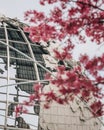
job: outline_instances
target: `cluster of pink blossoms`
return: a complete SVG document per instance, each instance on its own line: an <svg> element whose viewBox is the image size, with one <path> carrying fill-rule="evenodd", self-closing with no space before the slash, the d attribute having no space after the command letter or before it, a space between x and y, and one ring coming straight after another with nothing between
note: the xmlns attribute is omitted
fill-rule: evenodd
<svg viewBox="0 0 104 130"><path fill-rule="evenodd" d="M104 40L104 12L103 8L104 4L104 0L91 0L40 0L40 4L44 6L47 4L54 4L58 2L58 6L57 3L52 10L49 13L49 15L45 15L45 13L36 11L37 10L29 11L25 12L25 17L31 24L32 22L32 26L28 27L25 28L25 31L28 31L30 35L31 40L34 42L38 42L38 43L42 41L48 42L52 40L54 41L57 40L61 42L65 41L67 46L63 48L63 52L59 52L58 50L54 49L55 57L55 59L60 60L64 62L69 60L73 58L71 50L72 51L73 50L76 43L75 44L75 40L73 44L73 38L77 36L79 43L86 43L85 37L90 38L91 41L96 42L96 44L101 44ZM103 105L101 101L103 94L101 94L101 90L98 85L104 85L104 75L101 74L104 73L104 53L99 57L95 56L97 57L90 58L86 55L81 55L79 59L79 61L81 65L78 65L74 67L72 66L69 70L65 65L59 66L57 66L56 73L56 79L55 79L49 74L47 74L46 79L50 81L50 84L56 86L58 90L58 94L54 90L50 90L50 92L44 92L44 93L40 91L42 86L42 85L38 84L34 85L35 93L30 96L29 101L23 104L28 105L33 104L34 100L39 100L41 103L41 97L45 96L44 97L46 101L45 105L44 103L45 108L49 108L52 101L55 101L60 104L66 104L69 102L74 100L75 95L80 95L80 99L87 102L91 99L91 95L97 100L89 106L92 110L92 114L95 116L102 116L104 113L103 109ZM84 66L85 72L87 72L86 74L82 74L82 67L80 66ZM18 108L16 112L19 112Z"/></svg>

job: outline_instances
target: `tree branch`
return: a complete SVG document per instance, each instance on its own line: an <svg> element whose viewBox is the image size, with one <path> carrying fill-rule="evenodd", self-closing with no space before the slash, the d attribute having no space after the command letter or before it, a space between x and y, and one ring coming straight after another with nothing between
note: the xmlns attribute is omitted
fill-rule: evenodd
<svg viewBox="0 0 104 130"><path fill-rule="evenodd" d="M73 0L70 2L74 2L79 3L83 5L88 5L86 6L92 7L96 9L99 9L100 11L104 11L104 10L95 5L92 5L92 4L81 1L75 1Z"/></svg>

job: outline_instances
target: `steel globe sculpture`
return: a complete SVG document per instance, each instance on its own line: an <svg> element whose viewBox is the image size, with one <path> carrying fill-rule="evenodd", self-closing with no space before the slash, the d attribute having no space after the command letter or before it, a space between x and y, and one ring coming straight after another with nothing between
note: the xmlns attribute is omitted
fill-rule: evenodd
<svg viewBox="0 0 104 130"><path fill-rule="evenodd" d="M20 118L16 118L14 113L15 107L18 103L22 102L23 98L28 98L29 94L33 93L33 84L38 81L42 82L43 78L44 78L45 70L43 69L45 65L45 63L42 55L44 54L48 55L48 51L44 50L41 45L39 45L36 43L32 43L30 39L29 38L29 34L23 31L25 25L26 27L27 25L23 23L16 19L12 19L1 15L0 20L0 98L1 96L0 103L0 129L19 128L27 129L31 128L32 129L37 129L38 127L38 115L35 113L33 108L30 109L33 109L31 113L28 113L30 120L30 124L27 119L28 124L26 122L24 117L25 117L29 117L25 114L25 116ZM39 66L40 62L43 67ZM32 120L36 120L32 122L31 118L33 118ZM36 122L36 126L35 127L34 122Z"/></svg>

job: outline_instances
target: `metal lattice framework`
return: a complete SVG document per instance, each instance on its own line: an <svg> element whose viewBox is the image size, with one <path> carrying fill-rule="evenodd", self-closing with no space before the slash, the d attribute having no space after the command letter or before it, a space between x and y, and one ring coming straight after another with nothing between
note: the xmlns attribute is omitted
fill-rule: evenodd
<svg viewBox="0 0 104 130"><path fill-rule="evenodd" d="M29 38L29 34L23 31L23 27L28 25L20 22L16 19L7 18L9 17L2 16L0 19L0 98L0 129L7 129L9 130L14 129L12 130L19 129L32 129L37 130L38 128L38 113L33 111L33 107L29 108L31 112L27 114L23 114L23 116L18 118L15 117L14 109L17 104L22 102L24 98L28 98L29 94L33 93L33 89L32 88L34 83L38 81L39 82L45 83L45 81L43 80L45 72L46 72L45 63L42 55L44 54L48 55L48 52L42 48L43 47L35 43L32 43Z"/></svg>

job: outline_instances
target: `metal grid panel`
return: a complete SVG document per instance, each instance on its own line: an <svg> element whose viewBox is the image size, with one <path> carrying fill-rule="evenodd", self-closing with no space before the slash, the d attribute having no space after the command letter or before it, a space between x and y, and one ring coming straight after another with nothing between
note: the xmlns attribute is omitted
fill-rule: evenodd
<svg viewBox="0 0 104 130"><path fill-rule="evenodd" d="M17 78L19 78L31 80L36 80L36 73L33 66L28 67L30 66L23 66L21 65L17 67ZM21 68L22 68L22 69L21 70Z"/></svg>
<svg viewBox="0 0 104 130"><path fill-rule="evenodd" d="M5 39L5 33L4 28L0 28L0 39Z"/></svg>
<svg viewBox="0 0 104 130"><path fill-rule="evenodd" d="M10 41L10 45L14 47L20 51L25 52L29 52L28 45L27 44L23 44L18 42L19 43L11 42Z"/></svg>
<svg viewBox="0 0 104 130"><path fill-rule="evenodd" d="M42 54L36 54L34 55L36 60L44 63L44 60Z"/></svg>
<svg viewBox="0 0 104 130"><path fill-rule="evenodd" d="M12 30L7 29L8 35L8 39L11 40L21 41L25 41L20 31Z"/></svg>
<svg viewBox="0 0 104 130"><path fill-rule="evenodd" d="M35 54L43 54L43 52L41 48L42 47L36 46L32 46L32 49Z"/></svg>
<svg viewBox="0 0 104 130"><path fill-rule="evenodd" d="M29 42L32 43L31 39L29 37L29 33L27 32L25 32L25 34Z"/></svg>

